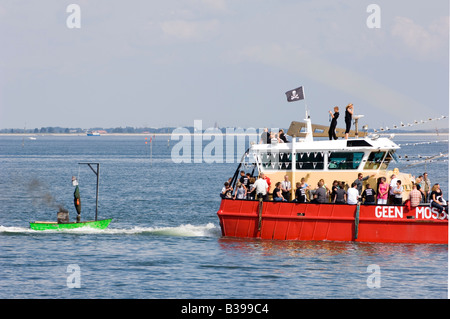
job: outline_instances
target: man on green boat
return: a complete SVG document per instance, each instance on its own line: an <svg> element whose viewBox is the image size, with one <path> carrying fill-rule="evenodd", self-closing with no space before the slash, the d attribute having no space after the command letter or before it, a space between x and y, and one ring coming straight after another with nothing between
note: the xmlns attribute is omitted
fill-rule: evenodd
<svg viewBox="0 0 450 319"><path fill-rule="evenodd" d="M75 185L74 198L74 205L76 209L77 213L77 222L80 222L81 220L81 204L79 188L77 178L74 176L72 176L72 183L74 187Z"/></svg>

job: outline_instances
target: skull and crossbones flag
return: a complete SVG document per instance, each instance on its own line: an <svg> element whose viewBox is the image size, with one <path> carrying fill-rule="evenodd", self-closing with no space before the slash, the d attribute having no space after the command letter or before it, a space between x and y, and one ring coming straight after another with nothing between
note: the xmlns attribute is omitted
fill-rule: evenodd
<svg viewBox="0 0 450 319"><path fill-rule="evenodd" d="M301 87L288 91L285 93L287 97L287 101L290 102L296 101L299 100L303 100L305 96L304 95L303 85Z"/></svg>

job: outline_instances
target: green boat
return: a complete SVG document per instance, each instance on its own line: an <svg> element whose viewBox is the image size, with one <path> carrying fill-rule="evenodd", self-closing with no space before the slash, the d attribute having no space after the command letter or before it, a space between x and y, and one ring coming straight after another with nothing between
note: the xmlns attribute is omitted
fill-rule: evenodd
<svg viewBox="0 0 450 319"><path fill-rule="evenodd" d="M69 222L69 213L66 211L57 213L57 222L47 221L38 221L30 222L30 228L34 230L66 230L82 228L105 229L108 227L112 219L97 220L98 212L98 201L99 179L99 175L100 163L78 163L88 165L91 169L97 176L96 195L96 201L95 220L89 221L85 221ZM96 170L93 168L93 164L97 166Z"/></svg>
<svg viewBox="0 0 450 319"><path fill-rule="evenodd" d="M30 222L30 228L34 230L67 230L81 228L105 229L106 229L112 220L113 219L105 219L103 220L92 221L76 222L62 223L46 221L40 221Z"/></svg>

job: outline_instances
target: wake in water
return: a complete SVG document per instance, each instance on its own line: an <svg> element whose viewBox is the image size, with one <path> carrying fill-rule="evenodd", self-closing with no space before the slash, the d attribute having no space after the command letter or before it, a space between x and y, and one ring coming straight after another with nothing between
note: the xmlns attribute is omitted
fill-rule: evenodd
<svg viewBox="0 0 450 319"><path fill-rule="evenodd" d="M128 229L124 228L110 228L102 230L91 228L84 228L61 230L50 230L38 231L23 227L9 227L0 225L0 234L12 234L16 233L23 234L40 234L59 233L82 234L110 234L115 235L120 234L131 235L142 234L146 235L165 236L194 237L221 237L221 230L212 223L209 223L205 225L195 225L187 224L174 227L136 227Z"/></svg>

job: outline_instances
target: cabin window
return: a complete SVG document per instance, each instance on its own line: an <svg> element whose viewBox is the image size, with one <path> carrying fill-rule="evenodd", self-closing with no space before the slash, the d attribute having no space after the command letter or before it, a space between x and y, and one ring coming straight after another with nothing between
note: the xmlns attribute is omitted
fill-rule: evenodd
<svg viewBox="0 0 450 319"><path fill-rule="evenodd" d="M323 134L325 132L324 129L318 128L314 128L313 133L316 134Z"/></svg>
<svg viewBox="0 0 450 319"><path fill-rule="evenodd" d="M328 160L328 169L332 170L334 169L338 170L349 169L358 169L361 163L362 159L364 155L364 152L330 152Z"/></svg>
<svg viewBox="0 0 450 319"><path fill-rule="evenodd" d="M296 154L296 169L299 170L322 170L324 167L324 157L323 152L302 152Z"/></svg>
<svg viewBox="0 0 450 319"><path fill-rule="evenodd" d="M291 153L283 152L270 152L266 153L260 153L261 163L262 167L267 170L291 170L292 166L292 160Z"/></svg>
<svg viewBox="0 0 450 319"><path fill-rule="evenodd" d="M372 147L372 145L365 140L361 140L355 139L356 140L351 139L349 140L347 140L347 147Z"/></svg>
<svg viewBox="0 0 450 319"><path fill-rule="evenodd" d="M378 151L380 152L371 152L366 163L364 167L364 169L379 169L381 166L383 169L387 168L387 165L383 163L383 160L385 156L386 152Z"/></svg>
<svg viewBox="0 0 450 319"><path fill-rule="evenodd" d="M261 153L260 155L261 163L262 167L266 169L270 169L271 168L272 160L273 162L274 158L272 158L272 153Z"/></svg>
<svg viewBox="0 0 450 319"><path fill-rule="evenodd" d="M394 152L390 151L392 152L388 152L383 162L383 168L387 168L391 160L394 159L397 163L397 157Z"/></svg>
<svg viewBox="0 0 450 319"><path fill-rule="evenodd" d="M285 153L281 152L280 154L279 152L279 164L281 163L281 167L280 169L287 170L291 170L292 168L292 154L290 153Z"/></svg>

